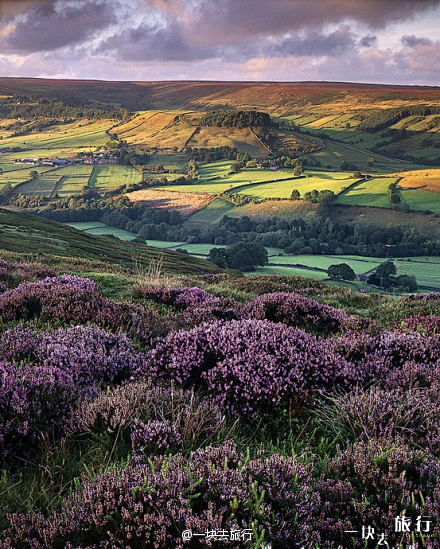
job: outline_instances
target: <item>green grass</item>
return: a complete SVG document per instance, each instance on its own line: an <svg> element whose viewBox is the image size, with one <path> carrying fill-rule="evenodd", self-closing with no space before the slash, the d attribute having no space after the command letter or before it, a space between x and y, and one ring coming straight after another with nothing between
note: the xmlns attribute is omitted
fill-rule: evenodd
<svg viewBox="0 0 440 549"><path fill-rule="evenodd" d="M13 186L26 181L30 179L30 175L31 171L35 171L38 173L46 172L49 168L46 166L29 166L28 164L27 169L19 169L13 170L0 174L0 187L8 183L9 183Z"/></svg>
<svg viewBox="0 0 440 549"><path fill-rule="evenodd" d="M421 285L440 289L440 257L415 257L411 258L394 260L397 267L397 275L404 274L415 276L419 285Z"/></svg>
<svg viewBox="0 0 440 549"><path fill-rule="evenodd" d="M224 215L228 215L236 207L233 203L227 200L220 198L216 198L205 207L199 210L190 216L186 222L186 225L202 225L218 223Z"/></svg>
<svg viewBox="0 0 440 549"><path fill-rule="evenodd" d="M342 263L346 263L353 269L356 274L364 273L378 266L378 265L382 260L370 260L370 258L351 258L344 256L305 255L286 255L282 256L274 256L269 258L269 263L282 264L300 265L308 267L314 267L327 270L331 264L332 265Z"/></svg>
<svg viewBox="0 0 440 549"><path fill-rule="evenodd" d="M245 273L246 276L257 275L292 275L306 277L315 279L322 280L327 278L327 274L323 272L319 271L315 271L310 269L304 269L292 267L274 266L266 266L262 267L257 267L255 271L251 272Z"/></svg>
<svg viewBox="0 0 440 549"><path fill-rule="evenodd" d="M401 202L407 204L411 210L423 210L421 211L429 210L436 213L440 213L440 193L433 191L421 189L409 189L401 188L400 191Z"/></svg>
<svg viewBox="0 0 440 549"><path fill-rule="evenodd" d="M321 191L324 190L332 190L335 194L339 194L343 189L356 182L356 179L338 179L334 177L332 172L328 172L323 175L310 175L306 177L296 178L291 180L275 182L271 183L254 185L235 189L236 192L260 199L267 198L290 198L291 194L294 189L298 190L301 196L304 197L304 194L313 190Z"/></svg>
<svg viewBox="0 0 440 549"><path fill-rule="evenodd" d="M396 182L397 178L374 178L370 180L360 182L340 195L337 200L340 204L355 205L370 206L386 208L391 208L391 203L388 194L388 186L392 183Z"/></svg>
<svg viewBox="0 0 440 549"><path fill-rule="evenodd" d="M111 164L96 164L93 168L92 174L90 178L90 186L95 187L100 190L105 190L125 185L135 184L140 182L142 177L139 171L130 166Z"/></svg>
<svg viewBox="0 0 440 549"><path fill-rule="evenodd" d="M23 194L26 196L39 196L50 197L52 193L54 193L60 179L60 176L53 175L49 174L42 174L34 180L21 184L16 188L16 192Z"/></svg>

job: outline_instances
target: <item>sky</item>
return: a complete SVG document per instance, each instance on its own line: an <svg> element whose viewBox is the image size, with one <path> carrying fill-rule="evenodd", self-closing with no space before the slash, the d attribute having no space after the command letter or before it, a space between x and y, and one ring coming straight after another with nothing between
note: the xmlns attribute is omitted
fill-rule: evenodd
<svg viewBox="0 0 440 549"><path fill-rule="evenodd" d="M146 80L335 81L440 86L440 0L0 0L0 76L16 76L137 81Z"/></svg>

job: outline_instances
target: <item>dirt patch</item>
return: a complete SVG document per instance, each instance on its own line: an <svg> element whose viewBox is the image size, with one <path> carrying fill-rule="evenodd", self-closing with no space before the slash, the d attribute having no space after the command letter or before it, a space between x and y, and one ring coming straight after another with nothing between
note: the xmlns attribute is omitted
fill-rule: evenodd
<svg viewBox="0 0 440 549"><path fill-rule="evenodd" d="M126 194L131 202L142 202L152 208L160 209L162 208L178 210L182 215L190 215L207 206L215 197L208 194L192 194L175 191L171 191L156 189L143 189Z"/></svg>

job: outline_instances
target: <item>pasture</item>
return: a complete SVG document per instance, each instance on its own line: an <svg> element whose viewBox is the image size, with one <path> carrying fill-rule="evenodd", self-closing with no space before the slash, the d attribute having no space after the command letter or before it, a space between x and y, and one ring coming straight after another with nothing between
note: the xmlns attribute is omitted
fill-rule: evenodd
<svg viewBox="0 0 440 549"><path fill-rule="evenodd" d="M21 151L17 152L7 152L2 155L2 159L8 162L19 158L28 156L33 157L43 157L56 156L65 157L82 151L84 152L93 150L104 145L110 139L105 130L109 129L114 121L108 120L96 120L92 121L80 119L69 123L62 123L48 127L37 133L31 133L14 137L10 137L2 140L2 147L20 147Z"/></svg>
<svg viewBox="0 0 440 549"><path fill-rule="evenodd" d="M192 226L212 224L218 223L224 215L229 215L231 211L235 209L235 205L231 202L225 199L220 198L216 198L206 206L196 212L187 219L186 224Z"/></svg>
<svg viewBox="0 0 440 549"><path fill-rule="evenodd" d="M346 178L340 179L337 177L332 177L333 173L329 172L325 174L309 175L305 177L293 178L289 180L273 182L264 184L259 184L236 188L235 192L259 199L274 198L280 198L289 199L294 188L299 191L302 198L305 193L315 190L319 191L328 190L332 191L337 195L345 188L357 181L357 179L351 178Z"/></svg>
<svg viewBox="0 0 440 549"><path fill-rule="evenodd" d="M371 206L385 208L391 208L391 203L388 194L388 189L389 185L396 182L397 178L380 177L360 182L338 196L337 201L342 204L353 205Z"/></svg>
<svg viewBox="0 0 440 549"><path fill-rule="evenodd" d="M141 182L142 176L140 172L131 166L111 164L94 164L92 173L91 173L89 185L100 191L103 191L125 185L135 184Z"/></svg>

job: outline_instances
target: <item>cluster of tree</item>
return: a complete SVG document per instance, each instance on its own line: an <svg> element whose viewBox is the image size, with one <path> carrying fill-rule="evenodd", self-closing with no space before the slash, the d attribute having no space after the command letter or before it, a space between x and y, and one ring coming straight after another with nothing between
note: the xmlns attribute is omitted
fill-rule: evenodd
<svg viewBox="0 0 440 549"><path fill-rule="evenodd" d="M140 150L134 149L130 147L124 142L119 142L117 150L115 152L119 163L125 165L140 166L147 163L149 160L150 156L147 150Z"/></svg>
<svg viewBox="0 0 440 549"><path fill-rule="evenodd" d="M248 162L252 161L251 160L251 156L247 153L237 153L235 158L237 158L235 162L231 164L231 168L230 169L233 173L237 172L241 169L247 167Z"/></svg>
<svg viewBox="0 0 440 549"><path fill-rule="evenodd" d="M375 132L388 127L409 116L427 116L431 114L436 114L440 113L440 107L436 106L416 105L411 106L406 106L387 109L383 109L373 113L360 122L357 129L369 132Z"/></svg>
<svg viewBox="0 0 440 549"><path fill-rule="evenodd" d="M270 117L267 113L256 111L239 110L239 111L216 110L207 113L200 118L198 122L201 126L233 127L244 128L250 126L270 126L272 125Z"/></svg>
<svg viewBox="0 0 440 549"><path fill-rule="evenodd" d="M395 263L392 261L386 261L378 266L369 277L367 281L369 284L386 289L396 289L399 291L413 292L417 290L418 286L415 276L401 275L396 276L397 270Z"/></svg>
<svg viewBox="0 0 440 549"><path fill-rule="evenodd" d="M197 162L194 158L191 158L188 162L187 172L188 176L192 179L198 179L200 175L199 170L199 168Z"/></svg>
<svg viewBox="0 0 440 549"><path fill-rule="evenodd" d="M304 193L304 200L313 203L319 203L323 202L327 200L334 201L336 197L333 191L329 190L323 190L319 191L315 190Z"/></svg>
<svg viewBox="0 0 440 549"><path fill-rule="evenodd" d="M357 277L353 269L346 263L341 263L339 264L335 264L328 267L327 273L329 277L334 280L352 281Z"/></svg>
<svg viewBox="0 0 440 549"><path fill-rule="evenodd" d="M268 254L266 248L257 242L238 242L226 248L212 248L209 253L209 260L213 263L224 268L226 267L242 271L253 271L256 266L263 266L268 264Z"/></svg>
<svg viewBox="0 0 440 549"><path fill-rule="evenodd" d="M388 191L389 199L392 205L396 205L400 203L401 201L400 194L397 188L397 182L393 182L395 183L391 183L388 187Z"/></svg>
<svg viewBox="0 0 440 549"><path fill-rule="evenodd" d="M22 121L17 121L11 124L4 128L7 131L12 131L11 137L19 136L24 135L31 133L37 133L43 130L48 127L60 124L60 123L57 119L35 119L30 122ZM64 122L66 123L71 120L65 119Z"/></svg>
<svg viewBox="0 0 440 549"><path fill-rule="evenodd" d="M36 208L40 208L44 206L49 202L49 198L38 195L34 196L28 196L21 193L16 194L12 193L9 197L7 202L9 205L13 205L20 208L29 209Z"/></svg>
<svg viewBox="0 0 440 549"><path fill-rule="evenodd" d="M227 159L236 159L238 149L234 147L233 148L226 146L220 146L222 147L202 148L197 148L187 147L184 152L191 158L199 162L213 162L218 160Z"/></svg>
<svg viewBox="0 0 440 549"><path fill-rule="evenodd" d="M17 118L84 118L89 119L120 118L120 112L82 106L69 105L57 99L47 98L38 98L31 96L11 96L0 103L0 118L6 118L10 119Z"/></svg>

